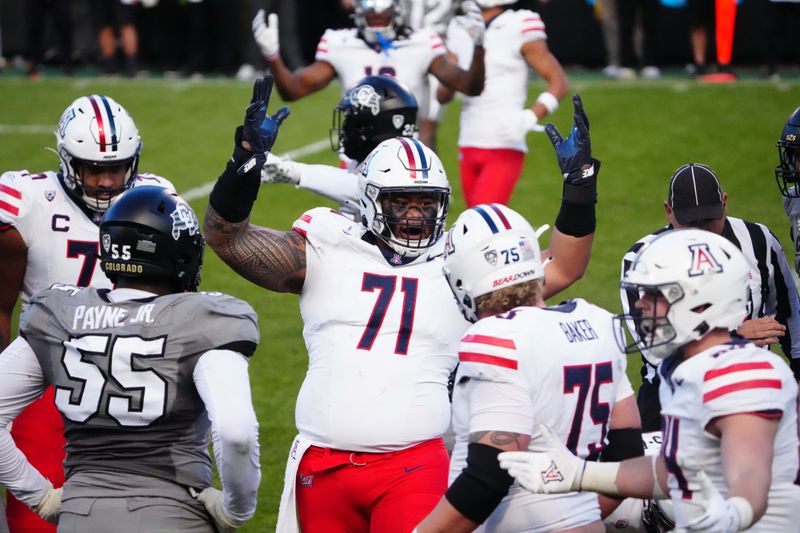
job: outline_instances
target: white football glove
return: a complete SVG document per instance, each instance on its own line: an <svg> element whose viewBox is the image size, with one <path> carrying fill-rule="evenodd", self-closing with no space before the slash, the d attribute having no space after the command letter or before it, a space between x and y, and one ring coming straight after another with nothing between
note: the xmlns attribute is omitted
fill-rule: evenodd
<svg viewBox="0 0 800 533"><path fill-rule="evenodd" d="M261 184L284 183L289 183L295 185L299 185L301 174L300 166L296 163L290 160L281 158L270 154L261 171Z"/></svg>
<svg viewBox="0 0 800 533"><path fill-rule="evenodd" d="M268 24L265 23L265 13L263 9L260 9L254 18L251 25L254 38L259 47L264 58L268 60L278 57L279 49L278 15L275 13L271 13L268 18Z"/></svg>
<svg viewBox="0 0 800 533"><path fill-rule="evenodd" d="M566 493L580 490L585 461L572 454L561 442L556 439L549 428L544 425L540 425L539 430L544 437L547 448L547 452L503 452L498 455L501 467L508 470L509 474L517 480L522 487L533 493Z"/></svg>
<svg viewBox="0 0 800 533"><path fill-rule="evenodd" d="M481 14L481 10L477 3L473 0L466 0L461 5L461 9L465 14L455 17L456 22L463 27L470 37L473 42L474 46L483 46L486 26Z"/></svg>
<svg viewBox="0 0 800 533"><path fill-rule="evenodd" d="M38 504L33 509L40 517L50 523L57 524L58 522L58 517L61 505L62 489L61 487L55 489L51 484Z"/></svg>
<svg viewBox="0 0 800 533"><path fill-rule="evenodd" d="M205 508L214 520L218 533L231 533L244 524L244 521L237 520L227 514L224 509L223 500L223 492L212 487L209 487L198 493L194 489L190 489L191 495L203 504Z"/></svg>
<svg viewBox="0 0 800 533"><path fill-rule="evenodd" d="M704 471L700 471L696 479L701 484L700 499L697 492L693 492L692 502L703 507L705 512L682 527L677 529L678 532L733 533L748 528L752 522L752 508L747 500L738 496L726 500L716 488L711 480Z"/></svg>

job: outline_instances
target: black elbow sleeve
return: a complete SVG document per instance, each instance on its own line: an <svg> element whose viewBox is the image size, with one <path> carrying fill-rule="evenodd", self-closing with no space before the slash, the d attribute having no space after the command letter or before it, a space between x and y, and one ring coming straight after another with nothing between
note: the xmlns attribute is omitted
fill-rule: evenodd
<svg viewBox="0 0 800 533"><path fill-rule="evenodd" d="M467 465L462 472L448 489L445 495L450 504L468 519L478 524L483 523L507 494L513 480L506 470L501 468L497 456L502 450L491 446L479 443L470 443L468 447Z"/></svg>

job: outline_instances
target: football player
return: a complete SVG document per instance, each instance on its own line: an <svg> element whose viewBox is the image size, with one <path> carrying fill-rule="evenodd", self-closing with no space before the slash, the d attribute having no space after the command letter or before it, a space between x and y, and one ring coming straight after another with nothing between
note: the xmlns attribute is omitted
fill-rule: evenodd
<svg viewBox="0 0 800 533"><path fill-rule="evenodd" d="M400 136L412 138L416 130L418 107L415 96L396 80L383 76L367 76L349 89L334 111L331 132L332 150L343 152L349 161L346 169L325 165L310 165L270 156L262 169L261 178L263 183L290 183L339 202L341 211L353 215L358 215L358 178L367 155L383 141Z"/></svg>
<svg viewBox="0 0 800 533"><path fill-rule="evenodd" d="M484 26L476 4L456 20L468 30L473 47L473 59L466 70L448 60L444 44L438 34L429 28L412 29L404 25L397 0L356 0L354 5L356 28L325 31L318 45L314 62L298 71L291 72L280 59L277 14L270 14L267 25L263 10L259 11L252 23L253 33L272 74L281 97L287 101L293 101L325 87L338 76L344 89L352 87L364 76L379 75L393 77L409 88L422 107L419 114L426 118L429 89L427 74L432 74L447 88L474 96L480 94L484 86L483 40ZM432 139L422 137L423 144L429 143Z"/></svg>
<svg viewBox="0 0 800 533"><path fill-rule="evenodd" d="M800 518L800 488L795 484L798 468L797 382L783 358L732 334L747 315L749 265L736 245L720 235L697 229L666 231L641 250L620 284L639 294L633 313L619 317L633 322L638 332L638 343L646 346L651 356L661 359L659 369L663 424L662 454L612 463L596 463L578 458L542 426L547 442L546 451L501 453L500 464L528 490L548 494L588 491L645 498L671 498L677 531L732 532L743 530L758 532L796 531ZM635 342L626 349L637 349Z"/></svg>
<svg viewBox="0 0 800 533"><path fill-rule="evenodd" d="M251 402L247 364L259 341L257 315L247 303L221 293L197 293L205 244L194 211L176 194L161 187L145 186L123 193L105 213L99 231L101 268L115 285L113 290L57 284L34 295L21 319L20 336L3 351L0 382L0 482L41 517L55 523L63 532L231 531L253 515L260 478L258 424ZM8 435L7 424L50 385L56 387L55 404L64 420L67 453L65 461L66 481L62 490L29 463ZM212 488L212 463L207 449L211 440L223 490Z"/></svg>
<svg viewBox="0 0 800 533"><path fill-rule="evenodd" d="M448 378L457 363L457 342L467 325L454 302L442 271L443 236L451 188L437 154L417 140L399 137L382 142L367 156L360 179L359 205L361 217L356 221L328 208L315 208L299 216L290 232L250 225L249 218L260 183L260 169L288 112L284 108L271 117L266 114L272 79L257 80L243 126L237 128L235 150L212 191L205 220L206 237L218 256L245 278L272 291L298 293L310 365L297 399L296 422L299 433L290 455L278 529L296 531L298 518L303 531L409 531L433 508L447 487L448 457L441 438L449 424ZM588 131L576 126L576 133L560 144L559 159L571 178L564 184L566 197L590 199L584 205L565 200L549 252L547 297L563 289L581 276L588 262L594 230L595 164L589 149ZM583 111L576 103L576 116Z"/></svg>
<svg viewBox="0 0 800 533"><path fill-rule="evenodd" d="M79 97L65 109L55 130L57 155L60 161L60 171L33 174L26 170L6 172L0 178L0 270L0 347L11 340L11 319L17 299L21 295L23 311L34 293L56 282L110 289L111 283L100 268L97 226L103 214L122 191L137 185L148 184L173 188L169 181L154 175L137 173L142 144L137 127L125 109L110 97L99 95ZM42 400L35 402L16 419L12 431L16 443L35 467L59 487L63 482L64 439L61 418L53 405L53 391L49 388ZM12 531L18 528L27 531L56 531L10 496L8 507L8 518Z"/></svg>
<svg viewBox="0 0 800 533"><path fill-rule="evenodd" d="M800 107L798 107L786 121L777 144L779 152L779 165L774 169L779 188L783 197L783 205L789 219L792 238L795 245L795 256L794 261L795 271L800 275L800 199L800 148Z"/></svg>
<svg viewBox="0 0 800 533"><path fill-rule="evenodd" d="M444 274L462 312L473 325L461 339L453 399L453 412L456 443L451 460L449 489L433 511L417 526L417 532L468 532L483 524L485 531L514 532L562 531L603 533L599 501L595 494L574 493L566 497L534 495L520 487L500 466L496 457L504 450L543 450L543 436L535 429L538 423L553 427L558 439L580 457L610 461L639 456L643 453L638 409L626 373L626 354L616 346L613 315L579 297L548 308L544 301L545 275L538 243L538 234L520 214L500 204L484 204L463 212L449 231L445 248Z"/></svg>
<svg viewBox="0 0 800 533"><path fill-rule="evenodd" d="M482 16L487 26L485 37L486 89L479 95L469 95L464 97L460 119L459 140L459 165L462 188L467 206L489 203L508 203L514 186L521 174L527 149L526 137L528 132L545 130L540 123L544 117L555 112L561 100L569 91L568 81L559 62L548 48L545 26L537 12L511 9L512 0L479 0ZM471 40L460 25L450 23L448 31L448 47L458 56L460 65L468 64L472 57ZM540 94L532 105L526 107L530 67L547 83L547 88ZM440 95L444 101L452 98L453 93L440 89Z"/></svg>

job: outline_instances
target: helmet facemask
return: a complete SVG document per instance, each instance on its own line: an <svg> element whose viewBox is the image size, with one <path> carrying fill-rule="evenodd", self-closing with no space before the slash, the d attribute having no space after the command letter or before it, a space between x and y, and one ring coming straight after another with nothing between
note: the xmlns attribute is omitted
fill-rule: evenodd
<svg viewBox="0 0 800 533"><path fill-rule="evenodd" d="M128 160L111 163L106 163L81 160L65 154L59 153L62 160L61 166L65 184L89 209L101 213L105 212L119 195L130 187L137 171L138 166L139 154ZM84 173L98 173L124 167L124 174L119 186L114 188L98 187L92 187L86 184ZM64 163L65 158L69 158L70 163ZM63 172L66 167L69 171Z"/></svg>
<svg viewBox="0 0 800 533"><path fill-rule="evenodd" d="M397 28L400 24L402 18L395 0L356 0L354 8L355 12L354 17L356 25L366 41L372 44L379 44L383 41L393 41L397 36Z"/></svg>
<svg viewBox="0 0 800 533"><path fill-rule="evenodd" d="M647 311L634 307L629 314L619 317L627 321L629 327L632 331L636 331L639 341L627 343L623 328L615 328L618 346L627 353L633 353L644 350L658 359L663 359L673 354L682 345L678 342L678 334L670 319L673 304L684 298L683 290L678 282L654 286L623 282L619 286L625 290L637 293L640 299L649 298L654 300L651 304L651 311ZM662 304L663 312L659 314L659 307L657 300L661 295L667 303Z"/></svg>
<svg viewBox="0 0 800 533"><path fill-rule="evenodd" d="M800 197L800 138L797 144L791 144L787 142L779 141L778 144L780 163L775 169L776 180L783 196L788 197Z"/></svg>

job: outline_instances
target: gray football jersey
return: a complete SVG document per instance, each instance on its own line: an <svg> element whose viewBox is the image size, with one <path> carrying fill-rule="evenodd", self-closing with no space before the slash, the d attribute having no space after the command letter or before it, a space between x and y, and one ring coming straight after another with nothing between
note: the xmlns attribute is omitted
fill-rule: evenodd
<svg viewBox="0 0 800 533"><path fill-rule="evenodd" d="M192 375L198 359L207 350L226 348L251 356L259 340L256 314L248 303L221 293L181 293L115 303L108 300L108 290L56 285L34 296L21 319L20 331L35 353L46 379L55 389L55 402L64 419L66 443L65 473L67 478L79 471L117 471L157 477L186 486L207 487L212 481L211 461L207 450L210 439L210 424L205 407L195 388Z"/></svg>
<svg viewBox="0 0 800 533"><path fill-rule="evenodd" d="M794 264L795 270L800 276L800 198L791 198L783 197L783 202L784 208L790 220L790 227L792 240L794 244Z"/></svg>

